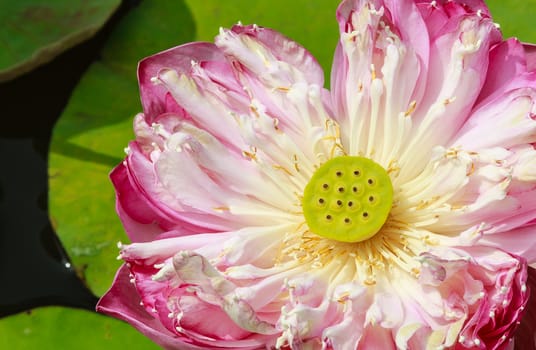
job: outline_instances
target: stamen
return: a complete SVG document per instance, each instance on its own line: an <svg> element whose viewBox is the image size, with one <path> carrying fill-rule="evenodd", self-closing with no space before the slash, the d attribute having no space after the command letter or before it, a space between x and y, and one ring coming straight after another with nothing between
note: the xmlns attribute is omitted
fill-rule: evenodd
<svg viewBox="0 0 536 350"><path fill-rule="evenodd" d="M255 147L251 147L251 152L247 151L242 151L242 155L247 158L251 160L256 161L257 159L256 152L257 154L257 148Z"/></svg>
<svg viewBox="0 0 536 350"><path fill-rule="evenodd" d="M415 110L417 105L415 100L412 100L408 108L404 114L405 117L409 117Z"/></svg>
<svg viewBox="0 0 536 350"><path fill-rule="evenodd" d="M283 166L277 164L273 164L275 165L272 165L274 169L279 170L280 170L284 171L287 175L292 176L293 174L289 171L291 170L289 170Z"/></svg>
<svg viewBox="0 0 536 350"><path fill-rule="evenodd" d="M293 161L294 167L297 172L300 172L300 168L298 162L298 158L296 154L294 154L293 157Z"/></svg>

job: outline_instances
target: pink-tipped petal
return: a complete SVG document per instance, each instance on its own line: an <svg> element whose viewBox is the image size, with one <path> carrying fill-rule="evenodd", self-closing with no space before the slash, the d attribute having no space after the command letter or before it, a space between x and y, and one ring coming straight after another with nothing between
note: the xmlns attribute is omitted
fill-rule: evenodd
<svg viewBox="0 0 536 350"><path fill-rule="evenodd" d="M526 61L527 71L534 71L536 68L536 45L524 43L523 46L525 54Z"/></svg>
<svg viewBox="0 0 536 350"><path fill-rule="evenodd" d="M198 43L196 42L172 48L162 52L146 58L139 63L138 72L138 78L142 105L147 118L151 122L162 113L169 112L175 112L181 109L176 103L169 101L167 89L155 80L161 70L168 69L173 69L179 72L184 73L190 70L192 61L208 61L225 62L222 54L212 43Z"/></svg>
<svg viewBox="0 0 536 350"><path fill-rule="evenodd" d="M490 50L489 65L489 71L494 73L488 75L480 93L479 99L480 101L484 99L492 93L500 89L514 78L525 72L530 71L527 67L527 65L530 60L528 55L526 55L526 50L520 42L516 38L511 38L497 45Z"/></svg>
<svg viewBox="0 0 536 350"><path fill-rule="evenodd" d="M133 284L130 282L129 271L124 264L117 273L114 283L111 288L100 300L97 306L97 311L116 317L128 322L165 349L176 349L179 342L181 349L190 350L194 350L207 349L183 341L164 327L158 319L148 313L140 304L141 300Z"/></svg>

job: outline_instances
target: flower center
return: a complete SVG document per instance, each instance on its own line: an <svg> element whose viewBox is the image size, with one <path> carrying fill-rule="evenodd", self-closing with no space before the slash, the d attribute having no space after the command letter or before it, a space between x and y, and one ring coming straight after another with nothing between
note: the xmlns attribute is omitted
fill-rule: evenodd
<svg viewBox="0 0 536 350"><path fill-rule="evenodd" d="M331 159L322 165L312 176L304 191L302 206L305 219L311 231L317 235L334 240L346 242L359 242L369 239L379 231L387 219L393 202L393 189L389 175L383 167L368 158L353 156L340 156Z"/></svg>

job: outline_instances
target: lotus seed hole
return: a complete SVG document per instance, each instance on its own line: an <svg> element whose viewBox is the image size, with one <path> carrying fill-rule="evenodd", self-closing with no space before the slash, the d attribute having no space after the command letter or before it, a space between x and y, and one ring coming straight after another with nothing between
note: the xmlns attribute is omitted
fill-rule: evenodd
<svg viewBox="0 0 536 350"><path fill-rule="evenodd" d="M358 192L358 187L354 186L353 185L352 190L355 194L356 193Z"/></svg>
<svg viewBox="0 0 536 350"><path fill-rule="evenodd" d="M368 212L363 212L362 216L365 218L367 218L369 216Z"/></svg>
<svg viewBox="0 0 536 350"><path fill-rule="evenodd" d="M350 224L351 223L351 219L347 217L344 219L344 221L346 224Z"/></svg>
<svg viewBox="0 0 536 350"><path fill-rule="evenodd" d="M373 197L375 196L369 196L368 198L369 202L373 202L375 198Z"/></svg>
<svg viewBox="0 0 536 350"><path fill-rule="evenodd" d="M353 202L351 201L349 201L347 205L350 207L354 206L353 205Z"/></svg>
<svg viewBox="0 0 536 350"><path fill-rule="evenodd" d="M343 202L341 200L337 200L337 202L336 202L338 206L342 206Z"/></svg>
<svg viewBox="0 0 536 350"><path fill-rule="evenodd" d="M360 176L361 172L358 170L354 170L353 173L355 177Z"/></svg>
<svg viewBox="0 0 536 350"><path fill-rule="evenodd" d="M335 173L337 177L340 177L344 174L340 171L338 171Z"/></svg>
<svg viewBox="0 0 536 350"><path fill-rule="evenodd" d="M319 204L324 204L325 200L323 198L319 198L318 201Z"/></svg>
<svg viewBox="0 0 536 350"><path fill-rule="evenodd" d="M322 186L322 187L324 190L328 190L329 189L329 185L326 183L325 182Z"/></svg>
<svg viewBox="0 0 536 350"><path fill-rule="evenodd" d="M332 216L328 214L329 215L325 215L327 216L325 217L327 221L331 221L332 217Z"/></svg>
<svg viewBox="0 0 536 350"><path fill-rule="evenodd" d="M370 178L367 180L367 182L369 185L373 185L374 184L374 180Z"/></svg>
<svg viewBox="0 0 536 350"><path fill-rule="evenodd" d="M339 187L338 190L338 192L343 193L345 190L345 188L343 187Z"/></svg>

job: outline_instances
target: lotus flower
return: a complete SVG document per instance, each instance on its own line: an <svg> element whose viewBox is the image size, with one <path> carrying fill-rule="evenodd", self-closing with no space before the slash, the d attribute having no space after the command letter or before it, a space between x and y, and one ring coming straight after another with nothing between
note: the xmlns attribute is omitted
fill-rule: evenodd
<svg viewBox="0 0 536 350"><path fill-rule="evenodd" d="M128 146L126 159L110 174L117 192L117 210L132 244L120 245L120 259L125 260L111 288L100 301L97 310L125 320L166 349L511 349L511 340L529 299L528 264L536 263L536 119L536 63L533 50L514 39L504 40L482 1L344 0L336 11L341 35L334 57L330 90L324 89L323 71L307 50L277 32L254 25L222 29L214 43L191 43L145 58L138 67L143 111L134 120L136 139ZM533 348L534 339L526 332L524 348Z"/></svg>

